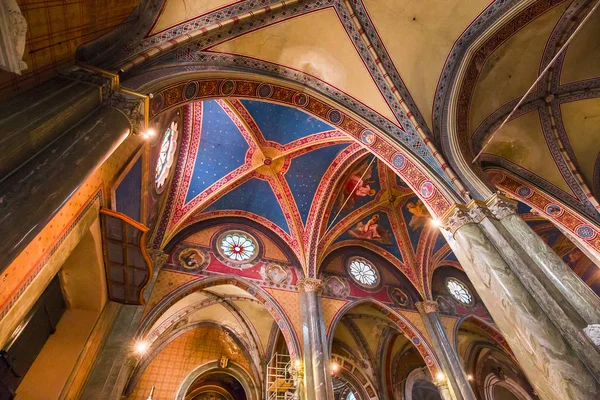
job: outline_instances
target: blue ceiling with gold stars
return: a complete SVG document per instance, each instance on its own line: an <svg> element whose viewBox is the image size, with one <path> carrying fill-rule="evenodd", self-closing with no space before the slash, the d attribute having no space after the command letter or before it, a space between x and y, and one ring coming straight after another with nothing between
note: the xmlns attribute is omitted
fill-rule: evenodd
<svg viewBox="0 0 600 400"><path fill-rule="evenodd" d="M184 213L197 219L205 215L237 215L255 219L267 225L272 224L291 237L301 237L323 177L332 164L352 142L348 137L331 126L298 109L256 100L227 99L200 102L188 107L187 112L191 120L188 134L191 145L186 154L188 164L192 166L188 180L184 182L185 199L181 202Z"/></svg>

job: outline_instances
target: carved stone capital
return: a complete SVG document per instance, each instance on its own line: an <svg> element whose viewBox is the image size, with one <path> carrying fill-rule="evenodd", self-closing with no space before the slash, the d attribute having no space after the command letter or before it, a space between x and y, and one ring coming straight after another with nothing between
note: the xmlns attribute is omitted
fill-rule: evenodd
<svg viewBox="0 0 600 400"><path fill-rule="evenodd" d="M145 102L143 98L130 94L121 92L117 92L110 97L107 101L108 105L118 110L125 115L126 118L130 121L134 134L139 134L145 130Z"/></svg>
<svg viewBox="0 0 600 400"><path fill-rule="evenodd" d="M423 314L424 313L437 313L439 310L439 305L436 301L428 300L423 300L425 301L415 303L416 306L419 312Z"/></svg>
<svg viewBox="0 0 600 400"><path fill-rule="evenodd" d="M469 215L473 220L473 221L477 223L481 222L484 218L491 218L496 219L496 217L488 207L484 204L477 202L473 201L468 205Z"/></svg>
<svg viewBox="0 0 600 400"><path fill-rule="evenodd" d="M105 73L95 70L77 66L76 65L61 75L71 80L82 82L86 84L98 87L101 95L101 99L103 102L108 100L118 89L118 81L115 75L111 75L107 72Z"/></svg>
<svg viewBox="0 0 600 400"><path fill-rule="evenodd" d="M510 215L517 214L517 202L500 194L496 194L491 198L487 202L488 207L496 217L501 220Z"/></svg>
<svg viewBox="0 0 600 400"><path fill-rule="evenodd" d="M449 231L454 235L455 232L463 226L470 223L474 223L473 219L469 216L468 211L465 207L456 205L443 219L440 225L445 229Z"/></svg>
<svg viewBox="0 0 600 400"><path fill-rule="evenodd" d="M168 258L168 254L164 253L161 249L157 249L149 247L147 249L148 254L150 257L152 261L154 269L155 268L162 268L162 267L166 262Z"/></svg>
<svg viewBox="0 0 600 400"><path fill-rule="evenodd" d="M298 281L297 286L300 292L315 292L319 295L321 294L323 287L322 281L318 279L310 278L305 278Z"/></svg>

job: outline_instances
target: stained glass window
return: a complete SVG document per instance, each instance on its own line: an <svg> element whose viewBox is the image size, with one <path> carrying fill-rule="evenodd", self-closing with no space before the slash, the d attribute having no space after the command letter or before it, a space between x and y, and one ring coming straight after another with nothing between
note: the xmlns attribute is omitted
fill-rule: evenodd
<svg viewBox="0 0 600 400"><path fill-rule="evenodd" d="M349 265L349 270L352 277L361 284L367 286L371 286L376 284L378 279L377 273L375 269L366 259L356 258L351 261Z"/></svg>
<svg viewBox="0 0 600 400"><path fill-rule="evenodd" d="M472 304L473 300L472 296L470 292L466 286L460 281L453 278L449 278L446 283L449 293L458 301L462 303L467 305Z"/></svg>
<svg viewBox="0 0 600 400"><path fill-rule="evenodd" d="M240 262L248 261L254 258L256 251L256 245L253 239L248 235L238 232L234 232L224 235L221 241L220 246L223 255L233 261Z"/></svg>
<svg viewBox="0 0 600 400"><path fill-rule="evenodd" d="M177 140L177 123L173 121L165 131L161 144L155 172L155 180L156 188L159 189L165 184L175 157L175 153Z"/></svg>
<svg viewBox="0 0 600 400"><path fill-rule="evenodd" d="M346 400L356 400L356 398L353 392L351 392L347 395Z"/></svg>

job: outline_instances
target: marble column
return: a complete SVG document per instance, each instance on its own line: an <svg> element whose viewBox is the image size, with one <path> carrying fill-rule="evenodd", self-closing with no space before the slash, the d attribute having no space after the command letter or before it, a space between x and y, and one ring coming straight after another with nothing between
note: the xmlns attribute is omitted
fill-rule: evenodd
<svg viewBox="0 0 600 400"><path fill-rule="evenodd" d="M578 315L580 319L580 330L592 325L600 324L600 299L585 282L580 279L570 267L566 265L563 261L516 212L516 202L512 200L496 194L487 203L490 209L508 232L514 238L517 245L532 259L533 265L529 268L559 305L563 306L565 313ZM594 361L600 366L599 359ZM576 325L579 321L573 321Z"/></svg>
<svg viewBox="0 0 600 400"><path fill-rule="evenodd" d="M481 226L517 276L572 348L580 359L593 374L597 381L600 382L600 352L586 333L585 328L600 322L600 300L596 295L543 241L516 212L516 204L505 198L495 196L488 202L494 217L482 219Z"/></svg>
<svg viewBox="0 0 600 400"><path fill-rule="evenodd" d="M446 215L442 223L451 236L449 242L470 280L503 334L525 373L541 399L564 400L568 399L589 400L600 398L600 387L593 375L584 365L521 281L509 264L513 260L505 259L489 237L490 233L481 223L495 218L490 211L472 201L469 208L457 206Z"/></svg>
<svg viewBox="0 0 600 400"><path fill-rule="evenodd" d="M441 398L443 400L454 400L450 392L449 385L447 381L445 380L435 380L434 383L438 390Z"/></svg>
<svg viewBox="0 0 600 400"><path fill-rule="evenodd" d="M445 375L445 379L450 387L453 394L453 399L458 400L476 400L476 397L468 380L459 357L451 343L441 322L438 310L438 302L426 300L416 304L424 322L433 346L440 361Z"/></svg>
<svg viewBox="0 0 600 400"><path fill-rule="evenodd" d="M310 278L306 278L297 282L297 286L300 292L303 338L304 360L304 386L306 389L305 398L309 400L327 400L333 398L333 390L329 360L329 350L327 345L321 299L322 285L321 280Z"/></svg>

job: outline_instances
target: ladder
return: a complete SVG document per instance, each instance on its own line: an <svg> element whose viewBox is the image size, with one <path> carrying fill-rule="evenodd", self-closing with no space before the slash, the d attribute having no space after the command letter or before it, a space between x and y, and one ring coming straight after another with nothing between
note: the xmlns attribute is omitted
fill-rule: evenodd
<svg viewBox="0 0 600 400"><path fill-rule="evenodd" d="M294 398L295 384L294 379L291 373L291 359L289 355L283 354L275 353L268 363L267 366L267 371L266 398L269 400L285 400Z"/></svg>

